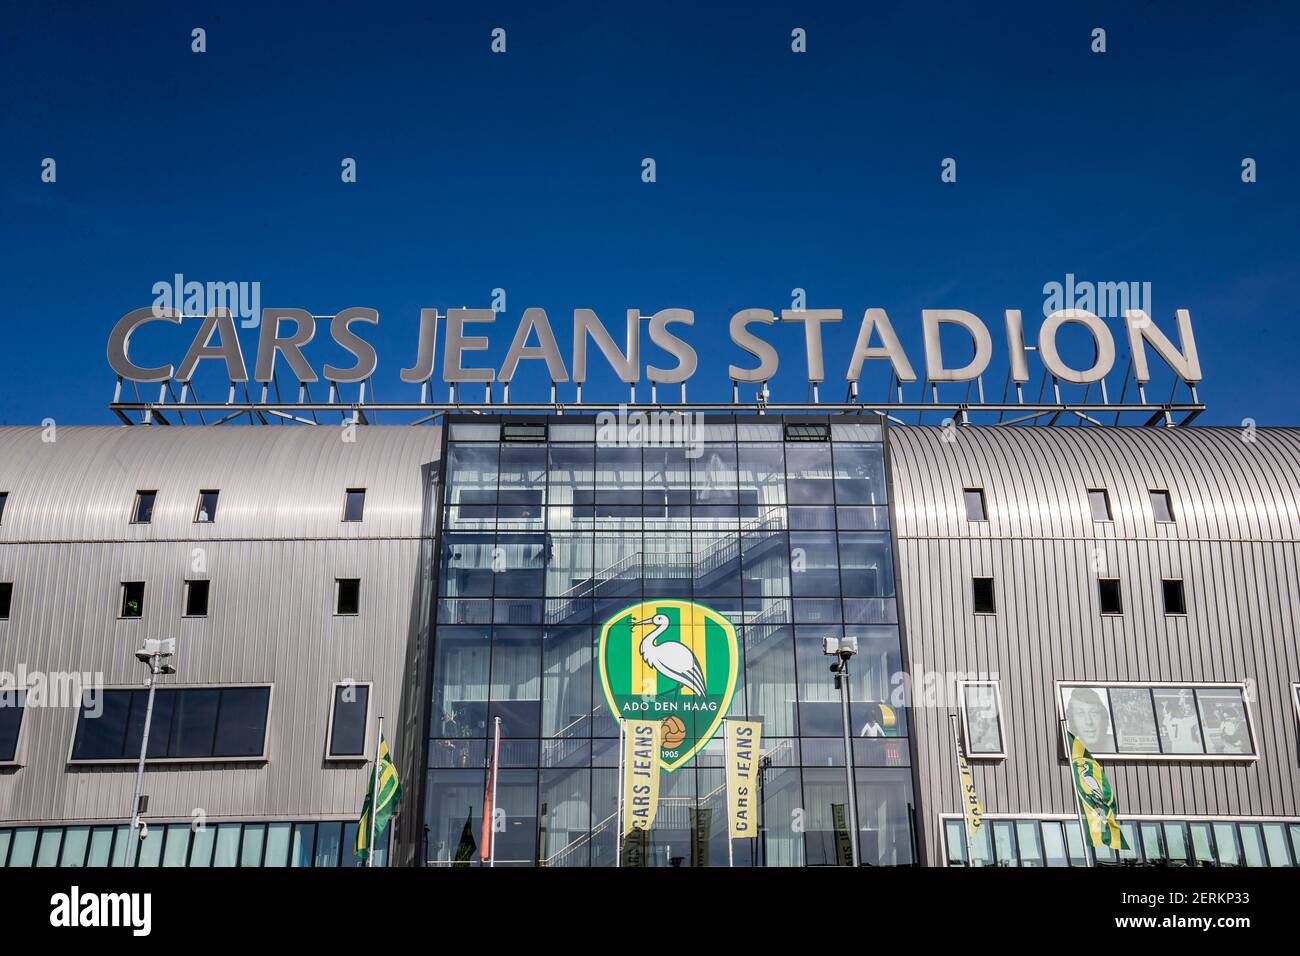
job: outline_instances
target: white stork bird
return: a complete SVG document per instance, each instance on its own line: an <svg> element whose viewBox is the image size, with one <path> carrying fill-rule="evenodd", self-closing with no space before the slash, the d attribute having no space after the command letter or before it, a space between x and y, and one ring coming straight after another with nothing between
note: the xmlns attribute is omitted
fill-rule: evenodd
<svg viewBox="0 0 1300 956"><path fill-rule="evenodd" d="M641 640L639 647L640 655L649 667L688 688L697 696L704 697L707 693L703 671L691 648L681 642L670 642L660 645L654 642L667 631L671 624L670 618L665 614L659 613L646 620L629 622L631 627L653 624L653 630Z"/></svg>

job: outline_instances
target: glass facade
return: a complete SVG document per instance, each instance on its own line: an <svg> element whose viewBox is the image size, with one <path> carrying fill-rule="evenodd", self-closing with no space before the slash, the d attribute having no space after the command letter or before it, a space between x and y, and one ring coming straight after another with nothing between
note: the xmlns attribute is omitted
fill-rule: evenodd
<svg viewBox="0 0 1300 956"><path fill-rule="evenodd" d="M1225 820L1168 821L1119 821L1128 849L1119 851L1086 845L1077 819L987 818L969 845L975 866L1023 867L1102 866L1293 867L1300 861L1300 822L1256 822ZM963 822L959 819L944 820L947 866L967 866L967 849Z"/></svg>
<svg viewBox="0 0 1300 956"><path fill-rule="evenodd" d="M211 823L199 829L185 822L151 824L147 839L135 842L128 851L129 827L125 825L73 825L0 828L0 867L122 867L124 854L129 854L131 867L360 867L365 864L353 854L358 823L354 820L292 822L288 821ZM388 838L383 839L376 848L375 866L387 866Z"/></svg>
<svg viewBox="0 0 1300 956"><path fill-rule="evenodd" d="M602 624L629 607L662 599L702 604L733 624L737 640L737 678L727 717L762 721L759 836L734 842L736 866L838 865L845 862L847 785L841 704L821 639L857 637L859 650L850 667L850 715L861 859L869 865L910 865L915 861L912 787L906 710L899 704L901 664L884 451L880 426L871 420L825 427L792 441L780 418L711 418L664 441L565 416L503 438L497 423L450 420L446 433L426 785L422 805L427 865L476 865L490 736L497 717L502 730L496 865L607 866L615 864L619 732L601 686L598 648ZM649 836L648 866L726 866L728 861L721 735L662 780L659 816Z"/></svg>

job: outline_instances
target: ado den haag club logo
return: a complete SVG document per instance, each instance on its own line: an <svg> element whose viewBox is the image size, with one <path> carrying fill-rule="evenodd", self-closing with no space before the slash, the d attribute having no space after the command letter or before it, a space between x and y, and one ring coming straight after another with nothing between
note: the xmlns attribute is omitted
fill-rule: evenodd
<svg viewBox="0 0 1300 956"><path fill-rule="evenodd" d="M661 767L670 773L687 763L715 734L729 709L737 682L738 654L736 633L730 621L708 607L688 601L660 599L635 604L611 616L602 627L599 640L599 668L606 701L615 717L626 719L659 718L662 724Z"/></svg>

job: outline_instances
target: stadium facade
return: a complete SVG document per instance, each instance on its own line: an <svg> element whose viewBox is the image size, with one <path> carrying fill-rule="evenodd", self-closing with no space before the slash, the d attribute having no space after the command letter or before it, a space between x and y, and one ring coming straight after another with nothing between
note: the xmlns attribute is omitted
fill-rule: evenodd
<svg viewBox="0 0 1300 956"><path fill-rule="evenodd" d="M176 638L175 673L160 682L145 778L149 838L129 852L137 865L354 866L351 847L380 716L406 790L382 858L395 865L476 865L491 731L501 722L496 865L614 866L618 744L604 638L631 616L718 614L736 634L725 716L762 721L759 836L734 843L735 866L844 865L852 838L864 865L966 865L951 717L956 715L987 815L970 849L978 865L1075 866L1099 864L1294 865L1300 862L1300 650L1300 431L1285 429L910 426L867 415L707 414L681 436L607 432L593 416L509 414L446 415L443 426L0 428L0 667L8 687L0 718L0 866L122 863L143 720L145 670L134 655L145 639ZM703 725L662 783L660 810L645 851L648 866L727 866L722 745ZM1118 794L1128 852L1084 848L1062 744L1066 725L1101 759ZM849 679L853 801L849 801L842 712L822 638L857 638ZM711 669L709 625L698 623L700 659ZM628 679L654 679L632 655ZM848 804L856 803L857 833L847 833Z"/></svg>

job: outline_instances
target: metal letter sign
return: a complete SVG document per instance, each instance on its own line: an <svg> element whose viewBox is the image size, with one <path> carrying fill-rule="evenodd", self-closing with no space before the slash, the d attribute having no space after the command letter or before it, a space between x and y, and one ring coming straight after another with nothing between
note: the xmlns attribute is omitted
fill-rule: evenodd
<svg viewBox="0 0 1300 956"><path fill-rule="evenodd" d="M127 424L185 422L188 413L204 424L239 420L320 423L322 414L368 424L387 412L413 424L431 422L452 411L518 410L554 413L628 409L687 409L723 411L872 413L897 418L903 412L939 412L960 424L970 424L972 413L995 415L999 425L1062 419L1101 424L1097 415L1140 416L1143 424L1188 424L1205 409L1195 392L1202 373L1188 310L1175 310L1176 336L1163 332L1144 309L1123 309L1124 335L1129 353L1117 399L1111 399L1109 378L1118 377L1116 335L1093 311L1062 307L1047 314L1032 347L1019 310L1005 310L1003 331L996 336L979 316L956 309L922 309L923 381L884 308L865 309L852 348L827 357L823 336L847 318L841 309L740 309L727 325L738 362L727 364L731 401L687 402L687 385L698 369L699 355L688 339L697 319L691 309L669 308L647 315L628 308L621 339L590 309L574 309L567 343L542 308L525 308L498 367L492 355L489 333L500 315L491 309L421 309L415 337L400 369L400 383L420 387L419 400L378 402L373 379L380 357L364 336L365 327L380 324L375 309L347 308L334 315L313 315L300 308L263 308L251 378L233 317L224 306L202 315L155 307L133 310L113 326L106 355L118 379L111 409ZM783 365L781 352L766 337L801 326L807 400L771 402L769 389ZM590 361L602 363L628 390L626 400L584 400ZM155 342L170 335L180 362L146 367L131 360L132 340L145 335ZM1072 323L1091 339L1093 356L1082 368L1070 365L1057 346L1060 328ZM328 338L348 355L350 364L313 366L306 353L321 321L328 321ZM519 401L509 390L524 363L549 379L549 394ZM1147 401L1152 350L1172 373L1174 389L1166 402ZM985 394L985 375L1003 342L1007 371L997 399ZM883 401L863 399L859 384L868 367L889 375ZM961 365L946 357L942 334L960 338L973 357ZM200 400L195 379L200 369L213 376L225 395ZM1026 397L1032 352L1038 356L1042 381L1036 398ZM845 390L843 400L823 400L821 391L839 376ZM159 385L156 401L140 396L140 385ZM445 403L435 397L435 375L448 391ZM174 338L188 320L192 327L188 342ZM482 400L463 396L463 389L481 390ZM742 400L741 386L754 390L751 400ZM437 361L441 326L443 354Z"/></svg>

